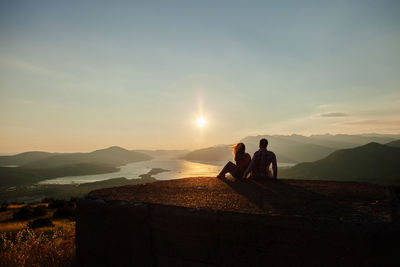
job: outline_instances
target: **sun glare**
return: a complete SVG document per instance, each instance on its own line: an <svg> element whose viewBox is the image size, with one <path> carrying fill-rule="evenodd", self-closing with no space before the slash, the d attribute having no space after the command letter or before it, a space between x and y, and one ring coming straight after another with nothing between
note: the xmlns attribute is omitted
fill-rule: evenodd
<svg viewBox="0 0 400 267"><path fill-rule="evenodd" d="M207 121L203 118L205 117L199 117L196 122L198 126L202 128L203 127L205 126L206 122Z"/></svg>

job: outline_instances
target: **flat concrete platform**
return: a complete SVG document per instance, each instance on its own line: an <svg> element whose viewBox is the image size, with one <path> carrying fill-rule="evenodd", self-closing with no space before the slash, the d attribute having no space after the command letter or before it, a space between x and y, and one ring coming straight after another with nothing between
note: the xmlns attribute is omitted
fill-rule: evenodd
<svg viewBox="0 0 400 267"><path fill-rule="evenodd" d="M169 205L201 209L207 209L223 211L230 211L242 213L275 215L284 216L298 216L347 221L380 222L389 222L391 218L391 196L388 187L363 183L301 180L257 180L235 181L229 178L221 179L210 177L197 177L174 180L162 181L141 185L119 187L97 190L90 193L87 197L106 201L115 200L142 203L147 203Z"/></svg>

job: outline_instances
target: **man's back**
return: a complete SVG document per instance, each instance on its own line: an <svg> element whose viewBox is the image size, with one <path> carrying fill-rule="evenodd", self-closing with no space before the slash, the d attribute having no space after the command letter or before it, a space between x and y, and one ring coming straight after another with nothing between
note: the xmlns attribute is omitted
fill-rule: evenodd
<svg viewBox="0 0 400 267"><path fill-rule="evenodd" d="M265 148L260 148L259 150L254 153L253 159L250 168L251 166L252 175L253 177L262 178L266 178L271 175L269 175L269 167L272 162L274 174L274 178L276 178L277 172L277 165L276 158L275 154L271 151L269 151Z"/></svg>

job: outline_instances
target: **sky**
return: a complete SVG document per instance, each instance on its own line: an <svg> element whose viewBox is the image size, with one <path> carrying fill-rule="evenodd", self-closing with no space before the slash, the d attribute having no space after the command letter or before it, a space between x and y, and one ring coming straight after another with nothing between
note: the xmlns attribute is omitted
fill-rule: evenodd
<svg viewBox="0 0 400 267"><path fill-rule="evenodd" d="M10 153L33 150L67 152L92 150L116 145L131 149L190 149L235 142L249 135L266 134L313 134L400 133L400 1L129 1L36 1L0 0L0 153ZM206 123L201 129L196 123L198 116L203 116Z"/></svg>

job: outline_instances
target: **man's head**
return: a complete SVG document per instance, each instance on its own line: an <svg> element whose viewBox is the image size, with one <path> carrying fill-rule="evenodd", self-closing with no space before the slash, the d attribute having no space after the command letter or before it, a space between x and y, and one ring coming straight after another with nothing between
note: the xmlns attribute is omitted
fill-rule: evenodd
<svg viewBox="0 0 400 267"><path fill-rule="evenodd" d="M268 144L268 140L264 138L260 140L259 145L260 148L267 148Z"/></svg>

